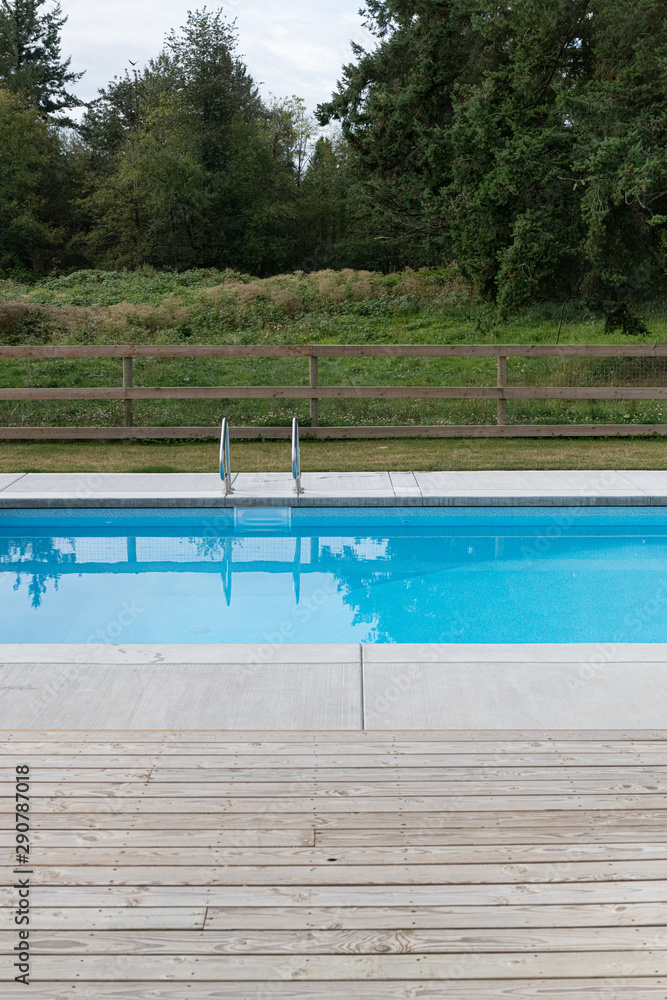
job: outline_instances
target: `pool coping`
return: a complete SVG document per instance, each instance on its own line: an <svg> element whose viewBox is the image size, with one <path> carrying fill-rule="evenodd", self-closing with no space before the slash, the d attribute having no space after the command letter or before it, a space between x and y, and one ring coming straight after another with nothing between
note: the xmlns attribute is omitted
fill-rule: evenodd
<svg viewBox="0 0 667 1000"><path fill-rule="evenodd" d="M556 470L552 471L303 473L303 492L297 496L289 473L237 473L233 479L233 493L225 497L219 476L215 473L144 474L140 473L9 473L0 475L0 509L44 509L218 507L224 509L247 506L334 507L611 506L667 506L667 470Z"/></svg>

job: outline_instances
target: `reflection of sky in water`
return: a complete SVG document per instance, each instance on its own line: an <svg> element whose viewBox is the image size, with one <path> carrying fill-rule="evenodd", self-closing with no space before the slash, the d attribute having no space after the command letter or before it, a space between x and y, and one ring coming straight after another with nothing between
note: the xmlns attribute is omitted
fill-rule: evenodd
<svg viewBox="0 0 667 1000"><path fill-rule="evenodd" d="M26 525L0 528L0 642L214 643L257 642L660 642L667 642L667 532L656 518L648 524L614 522L567 525L545 543L543 524L452 524L446 517L426 523L337 524L333 516L292 531L239 534L230 527L196 535L196 518L161 528L159 520L124 530L100 526L99 533L69 517L65 533Z"/></svg>

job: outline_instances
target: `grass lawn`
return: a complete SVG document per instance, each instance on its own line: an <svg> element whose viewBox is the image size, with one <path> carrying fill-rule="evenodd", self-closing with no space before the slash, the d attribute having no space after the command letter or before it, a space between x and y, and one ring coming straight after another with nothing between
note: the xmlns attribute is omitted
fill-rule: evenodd
<svg viewBox="0 0 667 1000"><path fill-rule="evenodd" d="M566 439L540 440L522 439L398 440L389 439L365 441L302 442L302 467L304 471L441 470L586 469L662 469L667 467L667 441L663 439ZM117 443L95 442L0 442L0 472L211 472L217 470L218 448L217 443ZM290 442L239 442L232 442L232 471L288 471L291 466Z"/></svg>
<svg viewBox="0 0 667 1000"><path fill-rule="evenodd" d="M347 271L257 279L230 274L140 275L90 271L25 286L0 280L0 344L232 344L349 343L356 344L485 343L554 344L559 334L561 304L546 302L505 315L478 301L451 274L411 273L384 275ZM321 385L374 385L495 386L498 372L494 358L410 359L322 358L318 367ZM307 359L163 360L148 358L134 361L134 383L138 386L308 385ZM665 359L515 358L507 363L509 386L665 386L667 378ZM330 426L496 423L495 404L481 400L330 400L320 402L320 424ZM135 426L217 425L225 414L233 425L289 425L294 414L305 428L310 420L308 400L135 401ZM509 423L667 423L667 400L544 402L512 399L506 408ZM121 359L41 360L5 359L0 362L0 387L100 387L122 385ZM0 401L0 425L105 426L122 424L124 406L118 401ZM579 303L569 303L563 314L560 343L662 344L667 342L667 302L645 303L640 311L650 333L639 338L605 333L603 318ZM424 468L444 465L438 457L462 447L466 462L487 460L469 457L468 445L424 444ZM314 464L325 454L334 461L338 445L312 445ZM379 455L408 467L397 442ZM511 443L476 444L474 455L487 455L487 449L516 449ZM372 462L375 446L359 445L363 465ZM526 454L544 454L547 444L521 445ZM265 446L247 446L254 457ZM584 446L597 455L601 444ZM407 455L420 453L413 443ZM238 450L238 468L245 461Z"/></svg>

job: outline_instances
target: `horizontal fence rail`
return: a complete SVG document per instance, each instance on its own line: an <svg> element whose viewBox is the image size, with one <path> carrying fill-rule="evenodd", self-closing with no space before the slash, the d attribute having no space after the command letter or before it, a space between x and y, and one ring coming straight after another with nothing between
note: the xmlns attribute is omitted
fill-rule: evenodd
<svg viewBox="0 0 667 1000"><path fill-rule="evenodd" d="M122 359L122 387L86 387L0 388L0 401L123 401L124 427L92 427L0 426L1 439L200 439L219 436L219 427L133 427L133 400L195 400L310 399L311 427L302 427L302 436L322 438L439 437L511 437L667 435L667 424L507 424L507 402L511 400L608 400L667 400L667 386L507 386L507 358L667 358L667 345L396 345L314 345L108 345L44 346L32 345L0 346L0 359ZM498 369L496 386L324 386L319 383L318 358L392 358L496 358ZM146 387L133 385L133 362L134 358L196 359L309 359L309 386L206 386ZM319 427L318 402L323 399L372 399L477 400L496 401L497 424ZM233 438L289 439L290 427L243 426L229 429Z"/></svg>

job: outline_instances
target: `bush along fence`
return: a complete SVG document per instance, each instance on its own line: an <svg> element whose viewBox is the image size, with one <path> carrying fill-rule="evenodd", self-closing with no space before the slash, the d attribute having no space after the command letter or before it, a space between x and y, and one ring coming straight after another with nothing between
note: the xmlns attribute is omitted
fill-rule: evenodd
<svg viewBox="0 0 667 1000"><path fill-rule="evenodd" d="M111 400L123 402L124 426L0 426L0 439L203 439L219 436L219 426L133 426L133 402L141 400L220 400L222 415L225 400L310 400L310 427L303 427L302 436L318 438L454 437L515 437L667 435L667 423L508 423L507 403L514 400L593 401L667 400L667 345L616 346L612 345L316 345L261 346L217 345L10 346L0 348L0 360L122 359L122 386L0 388L0 401L64 401ZM497 359L496 385L321 385L317 361L321 358ZM271 359L302 358L308 362L308 385L137 386L133 384L133 360L142 358L185 359ZM319 401L324 400L481 400L496 403L496 423L320 426ZM527 369L519 367L508 380L508 361L512 359L556 359L557 365L541 377L550 381L558 374L567 373L566 360L575 363L569 371L577 385L539 384L509 385ZM230 429L232 438L289 439L292 429L287 423L283 426L237 426Z"/></svg>

